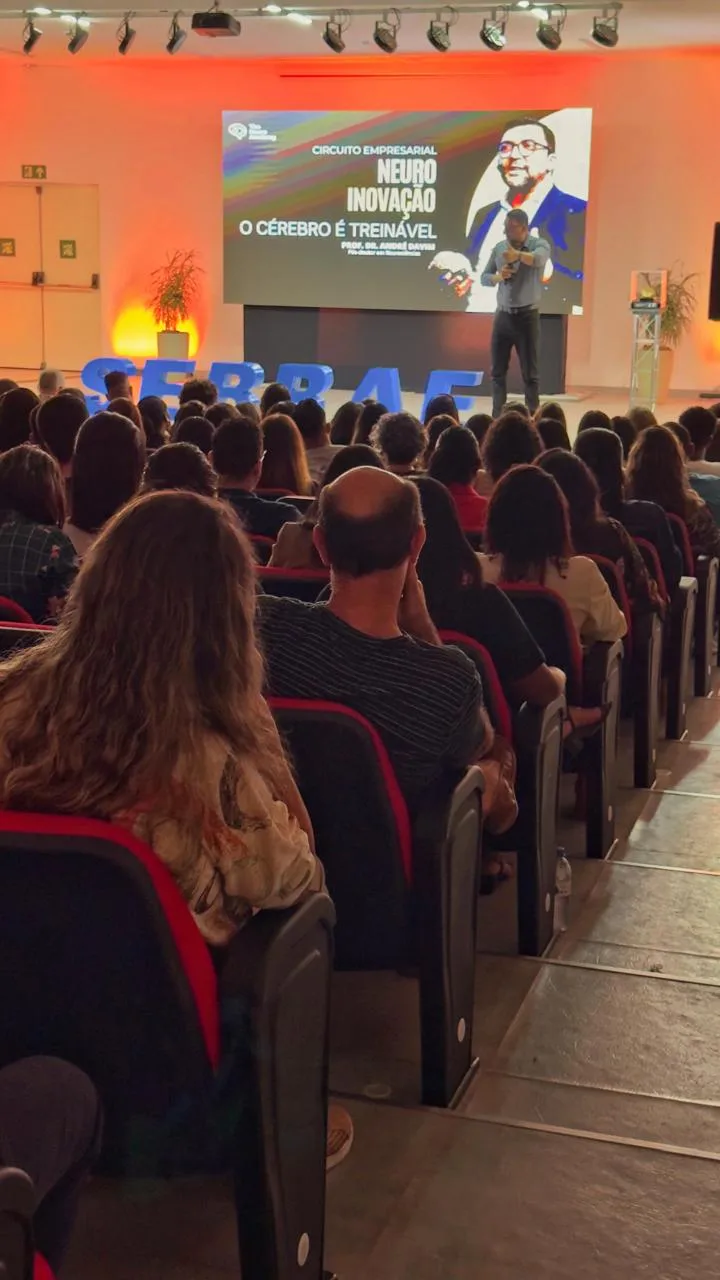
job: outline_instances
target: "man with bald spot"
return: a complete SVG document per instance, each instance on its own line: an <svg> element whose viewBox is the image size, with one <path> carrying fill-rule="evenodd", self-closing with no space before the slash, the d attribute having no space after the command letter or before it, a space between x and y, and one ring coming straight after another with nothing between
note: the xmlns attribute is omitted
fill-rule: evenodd
<svg viewBox="0 0 720 1280"><path fill-rule="evenodd" d="M375 468L356 468L322 490L313 541L322 560L331 570L331 596L327 603L310 605L287 598L263 596L258 603L259 627L266 659L268 693L274 696L332 700L347 705L365 716L381 734L410 810L431 782L447 771L462 769L491 749L494 735L482 703L482 688L473 663L457 649L443 646L430 619L415 566L426 536L416 487L410 482Z"/></svg>

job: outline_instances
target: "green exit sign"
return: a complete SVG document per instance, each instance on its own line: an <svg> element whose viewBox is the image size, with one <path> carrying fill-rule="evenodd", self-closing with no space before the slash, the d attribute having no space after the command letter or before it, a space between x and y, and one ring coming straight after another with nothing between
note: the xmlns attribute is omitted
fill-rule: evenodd
<svg viewBox="0 0 720 1280"><path fill-rule="evenodd" d="M16 257L16 244L15 239L9 238L0 238L0 257Z"/></svg>
<svg viewBox="0 0 720 1280"><path fill-rule="evenodd" d="M60 257L64 259L77 259L77 246L75 240L64 239L59 241L60 249Z"/></svg>
<svg viewBox="0 0 720 1280"><path fill-rule="evenodd" d="M47 165L21 165L21 175L23 179L36 180L47 180Z"/></svg>

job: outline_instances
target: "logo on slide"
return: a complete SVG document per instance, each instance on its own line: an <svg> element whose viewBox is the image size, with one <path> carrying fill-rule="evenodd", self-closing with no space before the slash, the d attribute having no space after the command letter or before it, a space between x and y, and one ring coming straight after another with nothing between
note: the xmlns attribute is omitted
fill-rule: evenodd
<svg viewBox="0 0 720 1280"><path fill-rule="evenodd" d="M246 124L239 122L228 125L228 131L236 140L261 141L277 141L277 135L271 133L262 125L254 123Z"/></svg>

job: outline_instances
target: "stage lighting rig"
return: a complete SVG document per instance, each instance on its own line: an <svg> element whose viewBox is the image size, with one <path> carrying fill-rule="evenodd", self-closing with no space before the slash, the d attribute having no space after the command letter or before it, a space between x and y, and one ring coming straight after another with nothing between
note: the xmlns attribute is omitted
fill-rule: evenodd
<svg viewBox="0 0 720 1280"><path fill-rule="evenodd" d="M71 23L71 27L68 33L69 37L67 49L69 53L75 54L81 50L87 42L89 35L88 27L89 23L88 19L83 16L68 16L68 19Z"/></svg>
<svg viewBox="0 0 720 1280"><path fill-rule="evenodd" d="M23 53L29 55L42 35L42 31L35 25L31 16L28 15L23 32Z"/></svg>
<svg viewBox="0 0 720 1280"><path fill-rule="evenodd" d="M541 18L538 24L536 35L538 40L544 48L550 51L557 51L562 43L562 32L566 18L566 9L562 7L554 7L549 9L547 18Z"/></svg>
<svg viewBox="0 0 720 1280"><path fill-rule="evenodd" d="M233 14L221 10L217 1L212 8L205 12L193 13L191 21L191 28L195 33L204 37L217 38L238 37L241 33L241 23Z"/></svg>
<svg viewBox="0 0 720 1280"><path fill-rule="evenodd" d="M134 15L131 13L127 13L117 32L118 44L118 50L121 55L126 55L135 39L137 33L130 25L130 18Z"/></svg>
<svg viewBox="0 0 720 1280"><path fill-rule="evenodd" d="M374 42L383 51L390 54L395 52L397 48L397 33L401 24L400 14L397 9L393 8L386 11L381 19L376 22L373 37Z"/></svg>
<svg viewBox="0 0 720 1280"><path fill-rule="evenodd" d="M179 13L176 13L172 19L168 35L168 39L166 45L167 52L171 55L177 53L187 39L188 32L181 27L179 23Z"/></svg>
<svg viewBox="0 0 720 1280"><path fill-rule="evenodd" d="M327 23L322 37L327 46L334 52L339 54L345 51L345 44L343 36L350 23L350 16L347 11L343 10L332 13Z"/></svg>
<svg viewBox="0 0 720 1280"><path fill-rule="evenodd" d="M619 12L617 8L604 9L601 16L593 18L593 25L591 34L594 41L605 48L615 48L618 43L619 35L618 28Z"/></svg>
<svg viewBox="0 0 720 1280"><path fill-rule="evenodd" d="M506 30L508 15L507 8L494 10L489 18L484 18L480 32L480 38L485 46L492 51L502 51L506 45Z"/></svg>

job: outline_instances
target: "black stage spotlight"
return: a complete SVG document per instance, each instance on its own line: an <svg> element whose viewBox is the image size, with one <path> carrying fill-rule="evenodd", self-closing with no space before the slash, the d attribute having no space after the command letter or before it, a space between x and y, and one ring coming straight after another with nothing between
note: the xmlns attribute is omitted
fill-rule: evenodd
<svg viewBox="0 0 720 1280"><path fill-rule="evenodd" d="M450 47L450 29L457 21L458 15L456 10L451 7L447 7L437 13L435 17L430 23L427 32L427 38L432 47L441 52L447 51Z"/></svg>
<svg viewBox="0 0 720 1280"><path fill-rule="evenodd" d="M401 21L399 12L394 8L385 12L382 19L376 22L373 36L373 40L380 49L387 53L394 53L397 48L397 34Z"/></svg>
<svg viewBox="0 0 720 1280"><path fill-rule="evenodd" d="M549 11L548 17L539 21L536 34L538 40L548 51L557 51L562 43L562 32L566 17L566 10L562 8L554 8Z"/></svg>
<svg viewBox="0 0 720 1280"><path fill-rule="evenodd" d="M121 55L126 55L137 35L135 30L130 27L130 19L133 13L127 13L117 32L118 44L118 50Z"/></svg>
<svg viewBox="0 0 720 1280"><path fill-rule="evenodd" d="M601 17L593 18L592 39L601 46L607 48L613 48L617 46L619 37L618 28L618 10L604 9Z"/></svg>
<svg viewBox="0 0 720 1280"><path fill-rule="evenodd" d="M345 44L342 33L349 27L350 15L345 11L338 11L331 14L330 18L327 22L322 38L329 48L334 52L339 54L345 51Z"/></svg>
<svg viewBox="0 0 720 1280"><path fill-rule="evenodd" d="M29 16L26 21L23 33L23 53L28 55L42 36L42 31L34 25L33 18Z"/></svg>
<svg viewBox="0 0 720 1280"><path fill-rule="evenodd" d="M178 20L179 15L177 12L173 17L170 28L166 45L166 49L169 54L175 54L182 46L186 40L188 33L180 27Z"/></svg>
<svg viewBox="0 0 720 1280"><path fill-rule="evenodd" d="M485 46L492 51L502 51L506 45L506 28L508 15L507 9L493 10L489 19L484 18L480 32L480 38Z"/></svg>
<svg viewBox="0 0 720 1280"><path fill-rule="evenodd" d="M74 17L72 21L72 25L69 32L68 53L75 54L81 50L87 42L89 34L88 29L82 25L82 18Z"/></svg>

